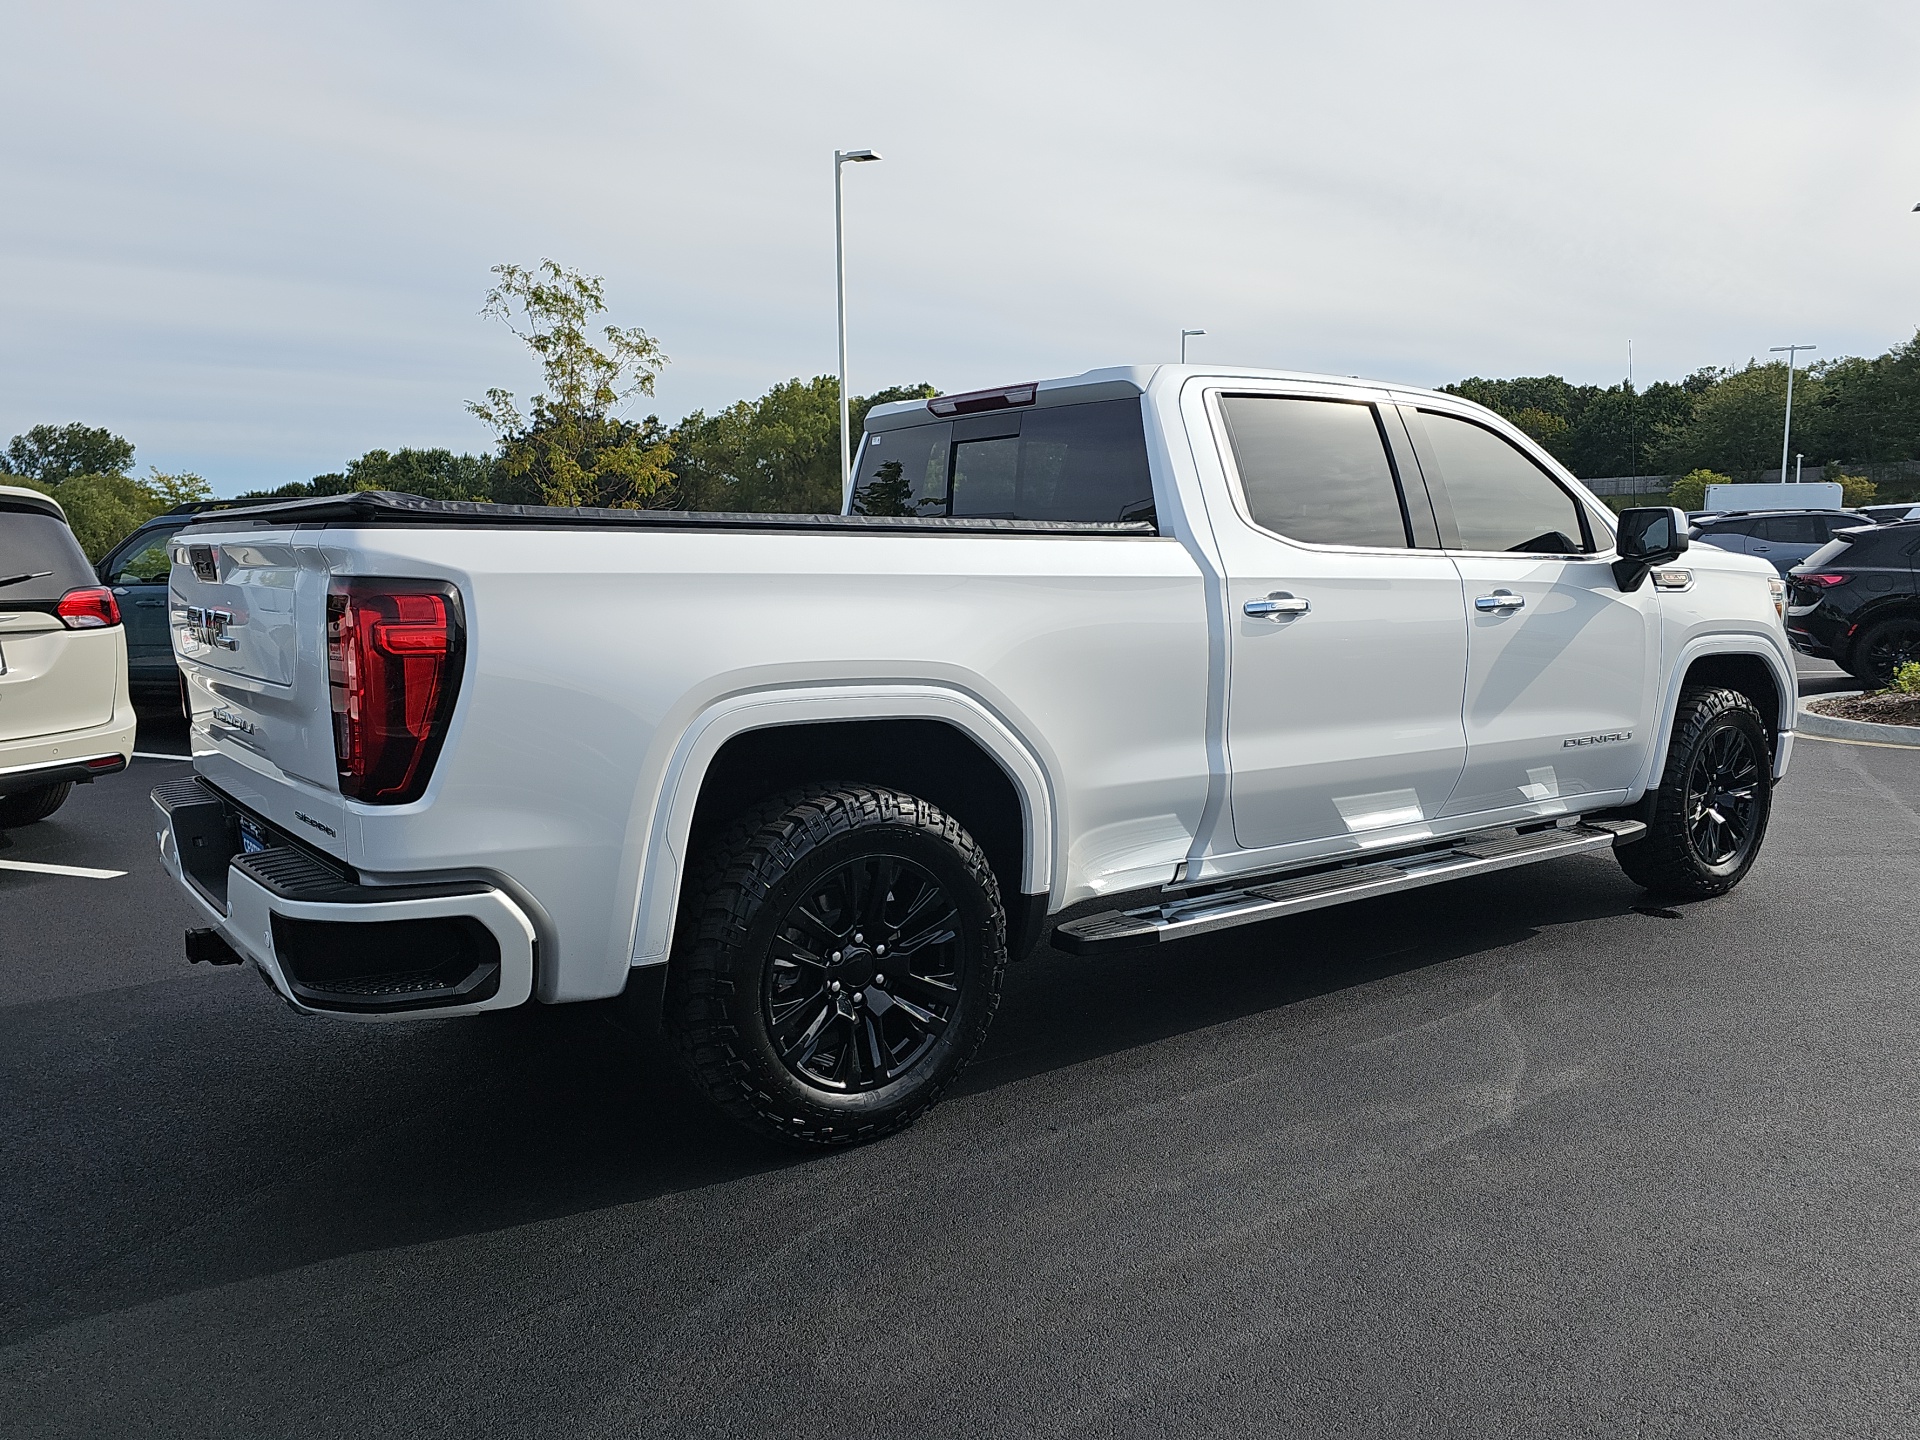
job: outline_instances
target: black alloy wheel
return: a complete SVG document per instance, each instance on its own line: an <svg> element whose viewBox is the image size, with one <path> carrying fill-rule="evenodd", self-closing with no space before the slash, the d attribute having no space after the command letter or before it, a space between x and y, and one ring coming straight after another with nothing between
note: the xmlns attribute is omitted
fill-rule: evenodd
<svg viewBox="0 0 1920 1440"><path fill-rule="evenodd" d="M1760 852L1770 814L1772 789L1771 738L1758 710L1746 696L1725 688L1700 686L1683 690L1670 737L1664 766L1644 815L1648 829L1641 839L1615 849L1615 856L1629 878L1653 892L1684 898L1702 898L1726 893L1745 876Z"/></svg>
<svg viewBox="0 0 1920 1440"><path fill-rule="evenodd" d="M710 847L699 873L689 877L668 977L664 1018L693 1080L721 1109L750 1127L795 1145L830 1146L875 1138L908 1125L935 1101L977 1051L997 1006L1007 952L1000 889L984 852L954 819L919 797L879 786L838 784L795 791L749 810Z"/></svg>
<svg viewBox="0 0 1920 1440"><path fill-rule="evenodd" d="M1861 638L1856 647L1853 673L1864 683L1879 688L1890 686L1900 666L1920 661L1920 620L1912 617L1897 617L1875 624Z"/></svg>
<svg viewBox="0 0 1920 1440"><path fill-rule="evenodd" d="M823 873L792 904L778 927L762 987L762 1018L786 1068L805 1084L844 1094L874 1090L896 1081L924 1062L956 1014L968 961L956 902L936 876L904 855L863 853Z"/></svg>
<svg viewBox="0 0 1920 1440"><path fill-rule="evenodd" d="M1695 754L1688 774L1686 796L1689 839L1696 855L1707 866L1724 866L1738 859L1754 838L1754 822L1761 787L1767 783L1766 769L1750 735L1742 729L1728 725L1711 732Z"/></svg>

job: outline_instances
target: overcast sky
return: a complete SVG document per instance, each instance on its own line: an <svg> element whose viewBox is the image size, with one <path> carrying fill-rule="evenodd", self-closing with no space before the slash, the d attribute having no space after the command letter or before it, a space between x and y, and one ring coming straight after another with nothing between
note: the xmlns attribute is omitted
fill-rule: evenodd
<svg viewBox="0 0 1920 1440"><path fill-rule="evenodd" d="M848 173L853 390L924 379L951 390L1176 356L1180 328L1205 327L1193 358L1440 383L1463 376L1547 373L1606 384L1624 377L1630 338L1641 384L1811 340L1826 354L1881 352L1920 326L1920 3L1472 3L767 5L713 3L53 4L0 0L0 439L41 421L104 424L136 442L139 464L200 471L222 492L310 477L377 445L485 450L491 437L461 406L493 384L530 393L538 372L510 334L477 315L493 263L553 259L606 277L614 321L645 326L673 357L650 408L669 420L834 368L831 150L870 145L886 160Z"/></svg>

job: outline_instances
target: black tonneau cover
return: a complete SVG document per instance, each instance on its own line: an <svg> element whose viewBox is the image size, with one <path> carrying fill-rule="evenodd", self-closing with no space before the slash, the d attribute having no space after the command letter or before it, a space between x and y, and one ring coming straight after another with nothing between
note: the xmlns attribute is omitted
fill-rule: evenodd
<svg viewBox="0 0 1920 1440"><path fill-rule="evenodd" d="M438 500L389 491L366 492L288 501L194 516L182 534L204 527L234 528L440 526L757 531L1125 536L1153 536L1159 532L1150 522L1084 522L958 517L901 517L825 514L781 514L538 506Z"/></svg>

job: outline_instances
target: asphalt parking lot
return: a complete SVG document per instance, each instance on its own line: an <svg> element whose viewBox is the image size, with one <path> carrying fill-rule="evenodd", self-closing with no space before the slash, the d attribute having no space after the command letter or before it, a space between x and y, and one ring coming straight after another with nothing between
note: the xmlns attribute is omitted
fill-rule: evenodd
<svg viewBox="0 0 1920 1440"><path fill-rule="evenodd" d="M1081 961L1046 951L1015 972L989 1047L955 1093L909 1134L854 1152L809 1158L773 1151L711 1119L616 1006L382 1028L298 1018L244 971L187 966L179 947L190 913L159 869L145 791L181 768L158 760L83 790L51 821L19 831L0 859L126 871L112 879L0 870L0 1431L10 1436L735 1435L1892 1435L1920 1430L1920 984L1920 751L1802 740L1761 863L1734 896L1671 910L1652 906L1607 857L1584 857L1204 939L1136 960ZM142 734L141 749L178 749L164 723Z"/></svg>

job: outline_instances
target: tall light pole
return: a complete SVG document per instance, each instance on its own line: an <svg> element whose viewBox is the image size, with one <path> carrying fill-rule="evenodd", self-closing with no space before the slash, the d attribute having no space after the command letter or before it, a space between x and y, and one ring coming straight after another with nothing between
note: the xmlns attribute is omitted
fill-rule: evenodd
<svg viewBox="0 0 1920 1440"><path fill-rule="evenodd" d="M834 152L834 190L838 333L840 452L843 494L849 490L852 482L849 425L848 364L844 246L844 210L841 172L843 164L879 161L882 157L871 149Z"/></svg>
<svg viewBox="0 0 1920 1440"><path fill-rule="evenodd" d="M1769 353L1787 353L1789 357L1789 367L1780 479L1783 483L1787 481L1787 468L1790 446L1792 401L1795 357L1800 350L1811 351L1818 347L1810 344L1795 344L1784 347L1770 347Z"/></svg>
<svg viewBox="0 0 1920 1440"><path fill-rule="evenodd" d="M1181 363L1185 364L1187 360L1187 341L1189 337L1198 336L1204 336L1207 332L1203 329L1182 329L1181 334Z"/></svg>

